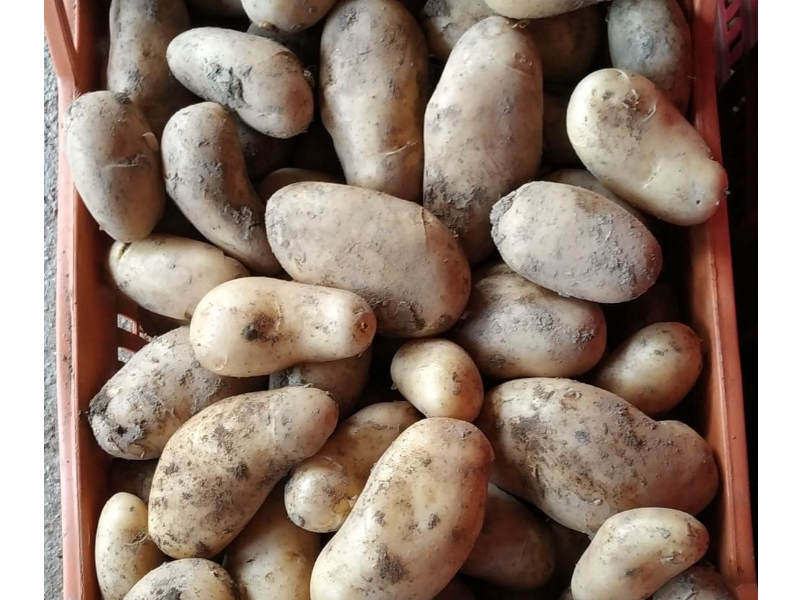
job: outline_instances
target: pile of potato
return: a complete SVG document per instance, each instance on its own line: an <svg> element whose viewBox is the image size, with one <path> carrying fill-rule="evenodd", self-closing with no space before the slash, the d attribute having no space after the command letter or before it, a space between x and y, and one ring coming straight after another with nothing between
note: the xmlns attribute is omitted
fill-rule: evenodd
<svg viewBox="0 0 800 600"><path fill-rule="evenodd" d="M703 562L710 534L697 518L716 495L720 476L709 446L699 433L670 415L693 388L703 368L703 342L681 319L679 291L663 276L665 231L706 221L724 196L727 177L685 115L690 104L692 47L687 21L676 0L338 0L111 0L106 89L77 97L65 115L66 152L76 187L98 226L114 240L105 261L109 285L138 304L148 340L92 399L88 417L97 442L113 458L109 497L97 525L94 564L105 600L235 599L388 600L474 599L677 600L693 595L718 600L734 598L712 566Z"/></svg>

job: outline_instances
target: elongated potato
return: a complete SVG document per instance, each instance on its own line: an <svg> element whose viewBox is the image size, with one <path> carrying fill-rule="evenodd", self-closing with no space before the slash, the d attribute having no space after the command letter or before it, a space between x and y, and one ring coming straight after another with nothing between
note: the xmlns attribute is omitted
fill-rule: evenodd
<svg viewBox="0 0 800 600"><path fill-rule="evenodd" d="M574 149L585 165L606 187L636 207L669 223L684 226L696 225L705 221L716 211L728 184L727 174L721 164L712 159L710 150L698 132L663 93L648 79L634 72L618 69L601 69L585 77L573 91L567 111L567 131Z"/></svg>
<svg viewBox="0 0 800 600"><path fill-rule="evenodd" d="M126 96L109 91L96 91L84 94L75 99L66 110L64 122L65 152L74 184L88 211L103 231L115 240L126 242L144 239L152 232L163 213L166 197L164 188L158 142L141 110Z"/></svg>
<svg viewBox="0 0 800 600"><path fill-rule="evenodd" d="M455 45L465 32L480 21L494 14L483 0L427 0L420 14L420 24L426 39L429 50L433 56L442 61L446 61Z"/></svg>
<svg viewBox="0 0 800 600"><path fill-rule="evenodd" d="M113 0L109 9L109 52L106 72L108 89L126 95L140 108L156 136L160 137L166 123L174 112L192 103L195 98L172 74L167 63L166 53L169 43L178 35L190 28L189 16L183 0Z"/></svg>
<svg viewBox="0 0 800 600"><path fill-rule="evenodd" d="M198 304L190 326L190 340L198 361L212 372L237 377L269 375L302 362L323 362L347 358L363 353L370 345L376 329L375 315L364 299L348 291L263 277L250 277L228 281L210 291Z"/></svg>
<svg viewBox="0 0 800 600"><path fill-rule="evenodd" d="M492 450L487 440L473 425L460 420L432 417L418 422L406 429L386 451L375 465L364 489L347 520L323 549L313 569L311 583L311 600L334 600L366 597L376 600L420 600L432 598L448 584L466 559L479 534L484 517L489 478L492 462ZM358 547L357 555L350 551Z"/></svg>
<svg viewBox="0 0 800 600"><path fill-rule="evenodd" d="M491 236L490 211L498 200L538 174L542 154L543 82L539 54L535 41L512 21L502 17L492 16L471 27L459 40L450 56L425 112L425 161L423 205L441 220L458 238L472 265L487 258L494 250Z"/></svg>
<svg viewBox="0 0 800 600"><path fill-rule="evenodd" d="M190 341L189 326L183 326L154 339L135 354L116 374L112 376L90 402L88 416L91 427L98 445L112 456L133 460L145 460L159 457L168 440L190 417L223 398L267 387L264 378L237 379L218 375L202 367L195 357Z"/></svg>
<svg viewBox="0 0 800 600"><path fill-rule="evenodd" d="M691 515L674 509L655 507L644 507L629 510L609 517L599 529L576 566L571 583L571 590L574 600L643 600L649 597L663 585L702 558L709 546L709 535L704 525Z"/></svg>
<svg viewBox="0 0 800 600"><path fill-rule="evenodd" d="M203 99L219 103L236 112L244 122L263 134L278 138L290 138L306 130L313 118L313 92L305 76L303 65L295 55L285 47L268 39L238 31L213 27L196 27L179 35L168 45L167 58L172 73L183 85Z"/></svg>
<svg viewBox="0 0 800 600"><path fill-rule="evenodd" d="M243 598L250 600L310 600L309 584L313 565L321 549L320 535L297 527L287 516L283 498L284 485L280 484L273 489L265 502L234 541L226 548L224 566L236 583Z"/></svg>
<svg viewBox="0 0 800 600"><path fill-rule="evenodd" d="M505 263L526 279L564 296L602 303L624 302L638 297L653 285L661 272L662 264L661 248L657 240L643 224L626 210L597 193L571 185L541 181L536 181L524 185L502 199L491 211L492 237Z"/></svg>
<svg viewBox="0 0 800 600"><path fill-rule="evenodd" d="M108 269L113 283L123 294L147 310L175 319L190 319L197 304L204 295L219 284L237 278L249 276L247 269L238 261L223 254L221 250L209 244L181 237L159 234L153 234L144 240L129 243L115 242L109 252Z"/></svg>
<svg viewBox="0 0 800 600"><path fill-rule="evenodd" d="M341 0L330 12L325 22L320 49L320 99L321 119L332 138L348 184L379 191L417 203L421 199L423 163L423 118L427 97L428 55L424 37L414 17L399 0Z"/></svg>
<svg viewBox="0 0 800 600"><path fill-rule="evenodd" d="M491 266L475 275L471 296L463 317L447 335L466 350L484 375L504 379L531 376L577 376L589 370L601 359L606 346L606 324L601 308L594 303L572 298L566 298L527 280L510 269L507 265L500 263Z"/></svg>
<svg viewBox="0 0 800 600"><path fill-rule="evenodd" d="M606 0L485 0L487 5L496 13L513 19L538 19L556 16L562 14L580 9L590 5L597 4Z"/></svg>
<svg viewBox="0 0 800 600"><path fill-rule="evenodd" d="M230 256L238 260L254 274L276 275L280 270L266 237L263 218L264 207L248 178L245 160L233 118L220 104L205 102L182 109L172 117L165 128L162 138L162 152L167 191L182 212L203 236Z"/></svg>
<svg viewBox="0 0 800 600"><path fill-rule="evenodd" d="M719 475L710 446L697 432L679 421L654 421L625 400L593 386L568 379L548 378L526 378L503 383L487 393L481 414L475 422L491 442L496 456L493 482L506 491L531 502L559 523L574 530L592 534L612 515L633 508L659 506L697 514L709 504L718 489Z"/></svg>
<svg viewBox="0 0 800 600"><path fill-rule="evenodd" d="M607 20L609 52L613 67L636 72L653 82L676 107L682 113L686 113L692 86L692 43L690 27L677 0L616 0L610 4Z"/></svg>
<svg viewBox="0 0 800 600"><path fill-rule="evenodd" d="M272 25L284 31L291 32L298 32L308 29L324 18L332 7L336 4L336 0L242 0L242 5L251 21L256 25L262 27Z"/></svg>
<svg viewBox="0 0 800 600"><path fill-rule="evenodd" d="M309 387L294 387L239 395L220 402L197 414L175 433L165 448L154 475L150 494L148 528L152 537L164 553L175 558L206 558L215 556L239 534L264 502L272 489L294 465L319 451L336 426L338 412L335 403L325 392Z"/></svg>
<svg viewBox="0 0 800 600"><path fill-rule="evenodd" d="M197 558L186 558L165 563L152 571L131 589L125 600L171 600L177 598L181 600L238 600L239 596L236 584L224 568L209 560Z"/></svg>
<svg viewBox="0 0 800 600"><path fill-rule="evenodd" d="M407 401L395 402L382 402L365 407L343 422L318 453L301 463L294 469L286 485L285 496L286 509L292 522L307 530L322 533L337 531L345 521L363 490L374 464L401 433L423 416Z"/></svg>
<svg viewBox="0 0 800 600"><path fill-rule="evenodd" d="M165 562L166 558L148 534L147 525L147 505L139 498L124 491L113 495L104 505L96 528L94 551L95 569L103 600L122 600L134 585L151 571Z"/></svg>
<svg viewBox="0 0 800 600"><path fill-rule="evenodd" d="M409 341L400 348L393 358L390 369L393 383L404 397L427 417L448 417L471 421L476 418L480 411L484 393L480 372L469 354L455 343L445 339L428 338Z"/></svg>
<svg viewBox="0 0 800 600"><path fill-rule="evenodd" d="M605 357L592 376L591 383L623 398L651 417L659 417L670 411L688 394L699 378L703 365L703 360L700 340L694 331L686 325L678 322L667 322L649 325L629 338Z"/></svg>
<svg viewBox="0 0 800 600"><path fill-rule="evenodd" d="M737 596L732 591L723 578L711 565L695 564L684 571L665 584L653 594L652 600L684 600L690 598L694 600L736 600Z"/></svg>
<svg viewBox="0 0 800 600"><path fill-rule="evenodd" d="M277 191L268 202L266 213L267 236L279 262L294 281L329 286L355 292L368 301L376 315L379 333L392 337L424 337L438 335L452 326L461 315L468 300L471 276L468 262L457 240L435 216L417 204L385 194L352 186L318 182L304 182L290 185Z"/></svg>

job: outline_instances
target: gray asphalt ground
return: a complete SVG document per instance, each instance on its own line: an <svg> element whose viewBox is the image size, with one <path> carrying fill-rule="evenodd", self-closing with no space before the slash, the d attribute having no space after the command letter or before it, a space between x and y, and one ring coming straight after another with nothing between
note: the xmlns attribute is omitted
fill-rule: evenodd
<svg viewBox="0 0 800 600"><path fill-rule="evenodd" d="M44 431L44 599L55 599L63 597L62 574L61 529L59 481L59 466L56 409L55 381L55 272L56 216L57 144L57 89L48 47L45 39L44 46L44 225Z"/></svg>

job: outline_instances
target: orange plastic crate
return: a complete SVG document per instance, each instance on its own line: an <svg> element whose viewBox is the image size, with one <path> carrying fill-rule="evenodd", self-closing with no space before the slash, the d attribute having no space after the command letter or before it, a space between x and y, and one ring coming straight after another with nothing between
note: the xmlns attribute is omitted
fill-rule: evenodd
<svg viewBox="0 0 800 600"><path fill-rule="evenodd" d="M57 372L63 537L64 598L71 600L101 600L94 569L94 530L108 493L107 473L110 459L95 442L85 415L90 399L120 366L119 355L138 349L144 343L137 333L135 307L120 301L103 280L102 259L111 241L100 231L80 201L71 178L60 137L59 156L56 327ZM682 284L687 295L687 321L705 342L705 368L693 394L694 407L690 422L711 444L720 469L721 485L717 498L701 517L713 534L709 556L741 600L757 600L757 593L740 362L736 324L727 208L724 203L708 223L684 230L688 258ZM45 0L45 27L59 87L59 111L61 116L74 98L101 85L104 45L108 28L108 0ZM718 8L716 0L685 0L684 5L690 18L694 41L695 73L692 114L695 125L718 159L720 155L720 138L716 104L714 39ZM120 319L128 322L127 330L118 326Z"/></svg>

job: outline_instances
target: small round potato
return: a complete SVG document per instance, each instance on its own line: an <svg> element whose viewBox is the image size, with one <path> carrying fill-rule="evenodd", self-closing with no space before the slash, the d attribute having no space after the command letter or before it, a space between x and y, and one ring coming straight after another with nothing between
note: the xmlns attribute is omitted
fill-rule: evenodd
<svg viewBox="0 0 800 600"><path fill-rule="evenodd" d="M704 525L690 514L673 509L657 507L642 507L621 512L608 518L599 529L576 566L571 583L571 590L574 600L642 600L649 597L663 585L702 558L709 546L709 535Z"/></svg>
<svg viewBox="0 0 800 600"><path fill-rule="evenodd" d="M187 558L168 562L153 570L133 587L124 600L171 600L179 598L181 600L239 600L237 586L225 569L211 560L196 558Z"/></svg>
<svg viewBox="0 0 800 600"><path fill-rule="evenodd" d="M400 348L393 358L390 369L393 383L404 397L428 418L434 416L456 418L471 422L476 418L482 405L484 392L480 372L468 353L455 343L444 339L428 338L409 341Z"/></svg>

